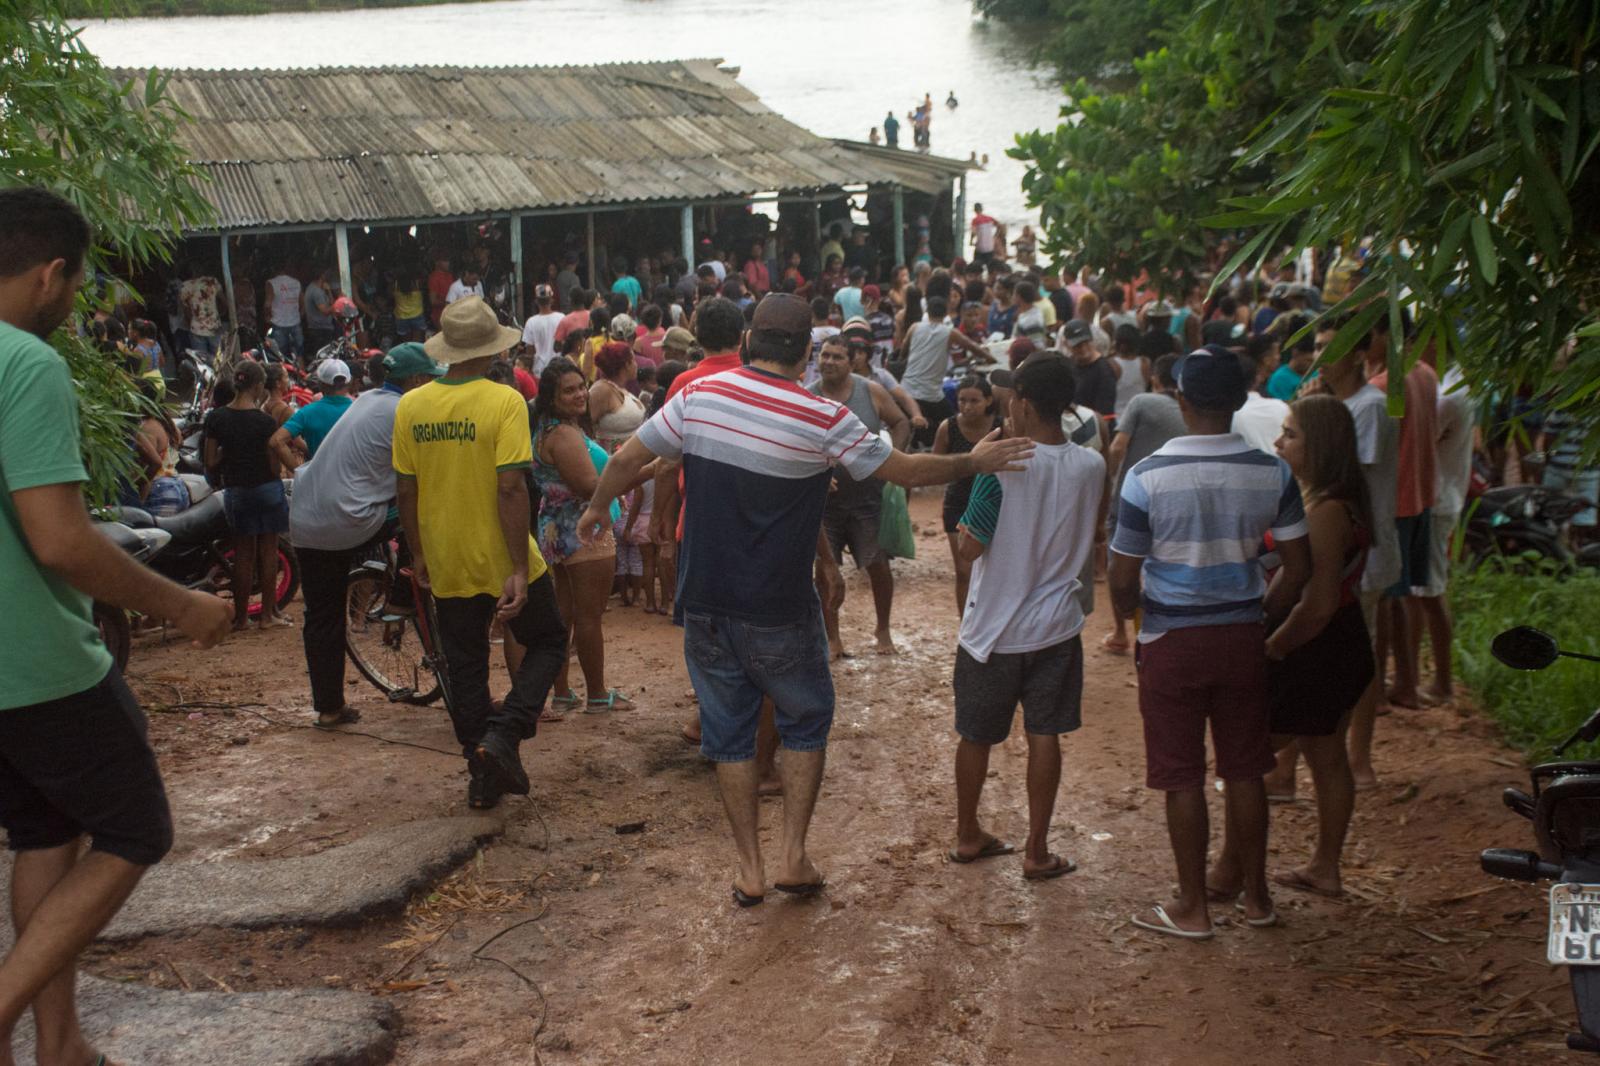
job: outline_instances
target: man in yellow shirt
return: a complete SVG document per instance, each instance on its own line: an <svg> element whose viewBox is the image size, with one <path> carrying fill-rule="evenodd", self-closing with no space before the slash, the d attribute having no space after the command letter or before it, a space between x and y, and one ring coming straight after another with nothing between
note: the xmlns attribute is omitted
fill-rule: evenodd
<svg viewBox="0 0 1600 1066"><path fill-rule="evenodd" d="M495 807L503 793L528 794L530 786L517 749L521 741L535 734L539 714L566 653L566 631L557 607L552 580L530 533L530 502L526 479L532 456L528 409L517 391L484 378L490 362L520 341L518 330L503 326L480 296L467 296L448 306L441 316L441 332L425 342L426 354L449 368L444 376L403 396L396 410L393 452L401 517L419 580L434 595L448 676L447 705L470 770L468 801L473 808ZM503 705L492 705L489 692L489 626L496 618L526 651Z"/></svg>

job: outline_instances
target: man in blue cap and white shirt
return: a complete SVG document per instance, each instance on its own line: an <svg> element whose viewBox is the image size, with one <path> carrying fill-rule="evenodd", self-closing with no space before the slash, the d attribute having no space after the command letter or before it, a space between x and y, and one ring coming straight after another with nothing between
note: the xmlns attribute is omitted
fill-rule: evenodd
<svg viewBox="0 0 1600 1066"><path fill-rule="evenodd" d="M1245 919L1253 926L1276 924L1266 880L1267 804L1262 776L1276 764L1270 744L1265 622L1282 620L1296 601L1311 570L1307 531L1299 488L1285 462L1253 448L1231 430L1232 415L1243 405L1249 385L1236 354L1216 344L1188 353L1175 368L1179 405L1189 435L1177 437L1134 466L1124 478L1108 582L1116 613L1128 618L1143 610L1138 642L1139 695L1147 758L1147 787L1165 791L1168 828L1177 863L1179 890L1176 901L1133 918L1136 927L1189 940L1212 937L1206 886L1208 830L1205 729L1210 722L1217 776L1226 782L1228 843L1239 857ZM1260 560L1264 536L1271 532L1281 567L1267 590Z"/></svg>
<svg viewBox="0 0 1600 1066"><path fill-rule="evenodd" d="M412 342L395 346L384 359L385 385L362 394L326 433L315 459L296 470L290 513L290 534L300 561L305 602L303 636L317 725L325 729L359 720L359 713L343 702L347 579L360 552L395 522L396 477L391 458L395 412L401 396L443 374L446 369L427 356L421 344Z"/></svg>

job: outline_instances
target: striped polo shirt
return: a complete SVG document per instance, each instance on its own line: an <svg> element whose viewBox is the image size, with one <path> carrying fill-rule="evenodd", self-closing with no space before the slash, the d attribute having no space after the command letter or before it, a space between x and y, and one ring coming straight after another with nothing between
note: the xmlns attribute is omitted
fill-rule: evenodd
<svg viewBox="0 0 1600 1066"><path fill-rule="evenodd" d="M1134 466L1124 481L1111 551L1144 559L1141 641L1149 641L1172 629L1262 621L1265 581L1259 560L1266 532L1278 543L1307 536L1301 493L1286 463L1247 445L1238 434L1229 434L1177 437Z"/></svg>
<svg viewBox="0 0 1600 1066"><path fill-rule="evenodd" d="M808 619L819 607L812 579L812 566L833 464L838 464L856 481L872 477L893 450L842 404L811 393L793 381L749 366L698 379L676 394L637 432L641 442L655 455L682 460L685 477L683 545L679 560L677 610L724 616L761 624L784 624Z"/></svg>

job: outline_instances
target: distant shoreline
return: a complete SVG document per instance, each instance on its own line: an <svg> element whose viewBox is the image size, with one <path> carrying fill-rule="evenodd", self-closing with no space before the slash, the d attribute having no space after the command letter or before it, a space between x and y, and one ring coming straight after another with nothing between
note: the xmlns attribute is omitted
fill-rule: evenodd
<svg viewBox="0 0 1600 1066"><path fill-rule="evenodd" d="M433 6L443 3L456 3L464 0L122 0L115 11L107 12L105 3L87 2L69 4L69 17L80 19L113 19L143 17L228 16L389 8L397 7Z"/></svg>

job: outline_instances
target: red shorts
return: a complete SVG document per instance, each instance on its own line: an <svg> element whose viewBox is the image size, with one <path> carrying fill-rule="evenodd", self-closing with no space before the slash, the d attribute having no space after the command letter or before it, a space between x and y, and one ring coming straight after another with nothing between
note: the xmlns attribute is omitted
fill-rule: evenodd
<svg viewBox="0 0 1600 1066"><path fill-rule="evenodd" d="M1264 625L1255 623L1184 628L1168 632L1152 642L1138 644L1139 699L1147 754L1147 787L1167 792L1204 788L1206 772L1205 728L1209 718L1217 773L1225 782L1263 777L1276 764L1270 741L1270 712Z"/></svg>

